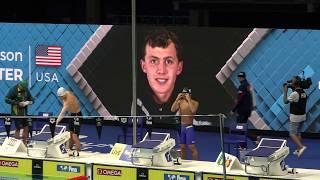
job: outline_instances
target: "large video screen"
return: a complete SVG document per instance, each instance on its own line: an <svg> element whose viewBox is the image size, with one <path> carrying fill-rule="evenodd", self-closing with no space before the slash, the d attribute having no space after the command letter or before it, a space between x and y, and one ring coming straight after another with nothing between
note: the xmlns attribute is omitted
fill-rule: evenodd
<svg viewBox="0 0 320 180"><path fill-rule="evenodd" d="M320 32L309 30L283 29L235 28L163 27L137 26L137 42L136 46L137 52L136 62L137 66L137 94L138 98L137 105L137 115L175 115L170 109L174 100L184 87L192 89L192 97L199 102L198 115L225 113L228 121L235 121L234 117L229 115L237 95L236 89L240 85L236 75L242 71L246 72L248 81L254 89L255 108L250 117L250 128L264 130L287 131L289 119L289 105L285 105L282 101L283 91L281 86L295 75L302 76L302 70L306 78L310 76L314 84L306 90L309 97L307 105L307 120L304 124L303 131L308 132L317 132L317 107L318 79L316 75L318 63L315 55L317 48L313 38ZM104 74L110 83L100 83L96 86L102 97L106 97L109 101L105 105L112 112L116 114L130 114L132 103L127 100L131 98L131 79L132 73L129 64L131 64L130 36L131 30L129 26L113 26L105 39L105 44L97 55L92 57L92 62L97 60L101 56L105 65L95 65L95 73L101 72L100 77ZM144 59L146 53L145 44L146 38L155 31L164 30L174 33L179 41L179 57L181 61L174 71L162 69L160 75L145 67ZM194 124L198 126L212 126L217 127L219 123L217 118L201 117L195 117ZM172 88L164 102L160 102L155 96L161 91L161 87L163 91ZM153 119L163 124L176 122L172 119L163 117ZM123 82L114 86L119 79ZM97 81L93 75L90 81ZM113 61L105 61L112 57ZM108 66L108 72L103 68Z"/></svg>
<svg viewBox="0 0 320 180"><path fill-rule="evenodd" d="M252 85L255 96L256 107L250 118L251 128L256 129L282 131L288 131L289 113L289 106L282 102L282 84L296 75L310 77L313 82L312 86L306 90L308 96L307 109L307 119L302 131L314 133L318 132L319 127L318 122L319 108L318 69L320 65L317 59L319 55L318 42L320 35L320 30L286 29L232 28L215 27L164 27L138 26L136 38L137 92L137 115L176 115L170 110L173 102L185 86L192 90L192 98L199 102L198 115L225 113L230 121L235 120L229 114L234 105L237 94L236 90L239 85L237 74L242 71L246 72L248 81ZM33 24L1 23L0 66L0 98L3 102L0 106L1 113L10 113L10 106L4 102L5 96L11 88L22 79L28 80L31 93L35 100L28 113L33 116L43 112L51 112L55 115L59 114L62 104L56 94L57 89L61 86L73 91L80 101L82 114L91 116L128 115L132 114L132 67L131 26L68 24ZM145 42L149 35L157 31L168 31L176 37L179 45L176 54L179 62L175 65L171 56L159 55L166 60L162 67L154 69L146 61L157 63L156 57L146 57L146 49ZM37 57L51 48L59 48L61 58L48 62L41 61ZM219 126L218 118L199 116L192 122L197 126ZM173 119L158 117L156 121L164 124L171 123Z"/></svg>
<svg viewBox="0 0 320 180"><path fill-rule="evenodd" d="M218 28L163 27L137 26L137 41L136 47L137 55L136 59L137 81L137 115L175 115L170 110L172 104L177 95L185 87L192 89L192 97L197 100L200 104L197 114L202 115L224 113L230 111L233 105L233 99L215 77L217 73L234 51L253 29L231 28ZM113 26L95 49L80 70L95 92L102 101L111 114L122 115L126 115L131 114L132 98L132 89L131 26ZM158 30L165 30L174 33L179 41L179 55L181 62L181 66L179 73L170 71L171 75L164 72L159 76L150 71L146 72L143 65L145 53L145 43L147 36ZM209 118L204 116L196 118L195 125L201 125L218 126L218 118ZM170 93L166 93L166 100L158 103L154 98L155 91L161 91L162 87L169 89ZM171 118L161 118L153 118L158 123L163 124L176 122Z"/></svg>

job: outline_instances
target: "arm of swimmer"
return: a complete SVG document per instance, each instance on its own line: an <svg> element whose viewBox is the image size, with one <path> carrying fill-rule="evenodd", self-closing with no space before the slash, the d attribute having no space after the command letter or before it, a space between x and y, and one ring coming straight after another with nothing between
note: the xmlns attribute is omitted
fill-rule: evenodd
<svg viewBox="0 0 320 180"><path fill-rule="evenodd" d="M194 114L197 112L197 111L199 104L198 102L192 99L190 95L187 95L186 98L190 109L193 115Z"/></svg>
<svg viewBox="0 0 320 180"><path fill-rule="evenodd" d="M181 92L180 95L179 93L176 99L172 105L171 110L171 112L176 112L179 108L180 101L182 96Z"/></svg>
<svg viewBox="0 0 320 180"><path fill-rule="evenodd" d="M171 112L175 112L179 109L179 105L180 101L179 99L176 99L174 103L173 103L171 108Z"/></svg>
<svg viewBox="0 0 320 180"><path fill-rule="evenodd" d="M56 121L56 125L57 124L62 120L64 116L67 111L67 106L65 103Z"/></svg>

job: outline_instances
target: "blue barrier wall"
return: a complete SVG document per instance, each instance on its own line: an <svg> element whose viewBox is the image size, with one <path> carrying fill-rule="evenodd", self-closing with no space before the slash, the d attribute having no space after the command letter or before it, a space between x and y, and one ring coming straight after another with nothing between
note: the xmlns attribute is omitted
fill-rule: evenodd
<svg viewBox="0 0 320 180"><path fill-rule="evenodd" d="M11 87L19 81L19 74L23 73L22 78L28 80L31 78L30 87L32 96L35 98L34 104L29 107L29 115L37 115L40 111L53 112L54 115L57 115L63 105L56 95L57 89L61 86L74 92L79 99L82 108L81 110L84 115L98 115L89 101L83 94L66 69L67 66L98 27L97 25L55 24L21 24L1 23L0 26L0 81L0 99L3 103L0 104L0 112L5 113L10 113L10 106L4 102L4 98L10 87ZM36 66L35 61L35 50L37 45L53 45L62 47L62 65L58 67L48 67ZM13 76L15 71L18 76Z"/></svg>
<svg viewBox="0 0 320 180"><path fill-rule="evenodd" d="M319 113L320 115L320 91L318 88L318 83L320 78L320 74L319 70L320 66L320 30L314 30L280 29L275 29L270 32L250 53L232 74L231 79L236 87L240 84L237 79L237 74L241 71L245 71L247 74L247 78L253 85L256 93L257 111L266 124L273 130L287 131L288 127L289 105L285 105L283 102L283 83L290 79L295 75L302 75L302 71L304 71L305 77L312 77L313 85L306 91L309 96L307 106L307 120L304 124L303 131L312 132L319 132L320 128Z"/></svg>

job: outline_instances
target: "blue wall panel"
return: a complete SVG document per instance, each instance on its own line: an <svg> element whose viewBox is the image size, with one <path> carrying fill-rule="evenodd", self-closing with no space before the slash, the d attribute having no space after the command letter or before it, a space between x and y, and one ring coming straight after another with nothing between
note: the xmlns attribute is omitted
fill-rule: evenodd
<svg viewBox="0 0 320 180"><path fill-rule="evenodd" d="M314 84L306 91L309 97L307 108L308 118L304 126L304 131L318 133L320 130L319 121L320 109L320 93L318 87L320 76L319 68L320 70L320 31L316 30L284 29L274 29L266 35L244 60L233 73L231 77L235 86L238 86L236 79L238 72L245 71L248 75L248 79L253 85L256 92L257 99L257 110L267 125L273 130L287 130L289 109L282 101L283 94L282 89L283 83L290 79L295 75L302 75L302 69L305 73L305 77L311 77Z"/></svg>
<svg viewBox="0 0 320 180"><path fill-rule="evenodd" d="M61 108L62 104L56 94L57 89L61 86L74 92L79 99L82 109L82 113L85 115L97 115L97 113L67 71L66 68L71 61L88 40L98 27L97 25L58 24L27 24L0 23L0 52L21 52L23 56L22 61L16 61L0 60L0 68L13 68L23 70L23 79L29 80L29 74L31 74L31 95L35 98L34 103L29 109L29 114L37 116L38 112L47 111L53 112L54 115L57 115ZM58 67L46 67L36 66L35 61L35 50L37 45L51 45L62 46L62 65ZM9 89L11 87L16 84L19 80L6 80L3 74L0 81L0 100L4 101L5 96ZM5 113L10 113L10 105L1 102L0 107L0 112ZM51 78L50 81L41 80L39 76L49 72ZM58 80L52 81L52 75L55 74ZM29 73L29 65L31 65L31 70Z"/></svg>

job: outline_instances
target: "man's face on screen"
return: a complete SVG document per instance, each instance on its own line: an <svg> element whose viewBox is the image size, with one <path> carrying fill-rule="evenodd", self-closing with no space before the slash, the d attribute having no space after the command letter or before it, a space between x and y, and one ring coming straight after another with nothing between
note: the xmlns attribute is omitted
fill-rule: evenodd
<svg viewBox="0 0 320 180"><path fill-rule="evenodd" d="M170 43L167 48L157 47L152 48L152 47L146 44L145 51L145 55L144 60L141 60L141 66L144 73L146 73L149 84L152 89L154 93L161 101L166 100L170 97L175 85L176 78L182 71L183 65L182 61L178 61L175 45L172 43Z"/></svg>

